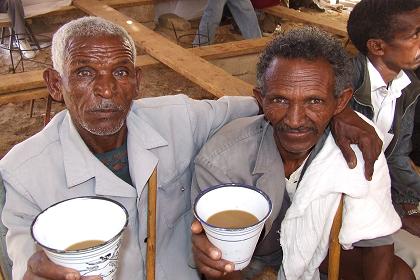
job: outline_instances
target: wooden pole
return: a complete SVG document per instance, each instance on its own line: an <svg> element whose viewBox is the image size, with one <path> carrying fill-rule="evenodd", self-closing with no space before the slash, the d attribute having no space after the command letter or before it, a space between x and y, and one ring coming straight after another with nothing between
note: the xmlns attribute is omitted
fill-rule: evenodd
<svg viewBox="0 0 420 280"><path fill-rule="evenodd" d="M328 272L328 280L339 280L340 255L341 251L341 247L339 243L339 238L338 238L342 223L343 205L343 196L342 194L340 201L337 211L334 218L331 230L330 237L329 253Z"/></svg>
<svg viewBox="0 0 420 280"><path fill-rule="evenodd" d="M157 190L157 165L149 179L148 186L148 202L147 233L147 245L146 268L146 280L155 280L155 266L156 244L156 212Z"/></svg>
<svg viewBox="0 0 420 280"><path fill-rule="evenodd" d="M44 118L44 126L46 126L49 122L51 119L51 112L52 98L49 94L46 99L45 115Z"/></svg>

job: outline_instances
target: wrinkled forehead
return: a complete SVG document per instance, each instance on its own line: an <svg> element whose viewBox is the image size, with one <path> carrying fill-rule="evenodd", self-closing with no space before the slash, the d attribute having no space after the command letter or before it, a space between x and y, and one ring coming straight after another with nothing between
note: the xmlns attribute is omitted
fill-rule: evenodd
<svg viewBox="0 0 420 280"><path fill-rule="evenodd" d="M118 59L125 58L134 63L134 55L130 47L130 43L119 36L111 35L102 35L98 36L75 36L70 38L67 43L64 50L65 62L68 63L81 58L87 59L91 59L100 61L106 59Z"/></svg>
<svg viewBox="0 0 420 280"><path fill-rule="evenodd" d="M312 81L321 80L329 83L335 81L333 67L326 59L318 58L313 59L301 58L292 58L276 57L271 62L266 72L266 81L269 82L273 81L294 86L295 84L305 80Z"/></svg>

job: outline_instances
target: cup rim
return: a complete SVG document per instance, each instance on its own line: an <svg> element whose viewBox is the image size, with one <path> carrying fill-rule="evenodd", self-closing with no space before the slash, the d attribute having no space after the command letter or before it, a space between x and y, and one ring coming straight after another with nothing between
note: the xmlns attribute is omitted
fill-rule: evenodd
<svg viewBox="0 0 420 280"><path fill-rule="evenodd" d="M255 226L266 220L271 214L272 210L272 204L271 200L267 194L259 188L245 184L239 183L222 183L224 184L219 184L214 186L210 186L210 187L200 192L196 198L195 197L194 205L193 209L194 215L200 222L213 228L216 228L221 230L222 231L230 232L235 231L242 230L246 228L250 228ZM207 222L200 218L198 214L197 213L196 207L198 202L200 198L209 192L216 189L227 187L234 187L232 186L238 187L247 188L259 193L260 194L267 200L269 208L266 215L260 220L258 222L246 227L232 228L228 228L218 227L212 224L207 223Z"/></svg>
<svg viewBox="0 0 420 280"><path fill-rule="evenodd" d="M43 248L47 250L55 253L66 254L72 254L80 252L88 252L113 242L120 236L127 226L129 217L128 212L124 206L119 202L112 199L106 197L92 196L81 196L79 197L75 197L63 200L55 203L51 205L39 213L35 218L31 224L31 235L36 244L40 245ZM33 231L33 227L40 216L49 209L59 204L72 200L76 200L77 199L95 199L104 200L108 201L117 205L124 211L126 218L125 224L119 232L113 237L107 241L98 245L91 247L82 249L74 250L63 250L51 248L43 244L36 239Z"/></svg>

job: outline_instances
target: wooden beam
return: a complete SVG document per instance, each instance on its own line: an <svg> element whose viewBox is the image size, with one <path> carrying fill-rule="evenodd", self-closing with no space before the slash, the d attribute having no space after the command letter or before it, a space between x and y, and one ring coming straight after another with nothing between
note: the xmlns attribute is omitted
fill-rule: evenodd
<svg viewBox="0 0 420 280"><path fill-rule="evenodd" d="M20 102L47 97L48 95L48 91L46 87L43 88L33 89L16 92L5 94L0 95L0 105L4 104Z"/></svg>
<svg viewBox="0 0 420 280"><path fill-rule="evenodd" d="M230 42L221 44L217 44L203 47L189 49L187 50L207 60L211 60L227 58L249 54L260 53L266 45L271 39L270 37L265 37L258 39L251 39L247 40ZM20 73L0 75L0 97L5 94L39 88L46 87L42 76L43 70L35 70ZM147 55L139 55L136 59L136 65L142 67L159 64L159 61Z"/></svg>
<svg viewBox="0 0 420 280"><path fill-rule="evenodd" d="M195 48L189 49L192 53L205 59L210 60L231 57L251 54L260 53L265 47L272 39L271 37L263 37L258 39L251 39L231 42L206 46Z"/></svg>
<svg viewBox="0 0 420 280"><path fill-rule="evenodd" d="M294 21L307 23L312 25L316 25L327 31L332 33L344 37L348 37L346 28L347 24L347 18L343 21L333 20L328 18L315 15L304 12L299 11L282 6L279 5L263 9L267 13L281 18L290 20Z"/></svg>
<svg viewBox="0 0 420 280"><path fill-rule="evenodd" d="M186 49L188 51L197 56L209 61L219 59L234 57L252 54L260 53L265 47L272 39L271 37L263 37L263 38L243 40L224 43L194 48ZM136 64L141 67L143 67L160 63L159 61L147 55L142 55L137 57L136 61L137 60ZM1 92L1 85L0 87L0 94Z"/></svg>
<svg viewBox="0 0 420 280"><path fill-rule="evenodd" d="M106 5L110 6L114 8L129 7L138 6L151 5L155 4L153 0L98 0L102 3ZM69 5L71 6L66 6L54 11L48 12L50 13L39 15L41 16L57 14L73 11L77 10L78 8L73 5Z"/></svg>
<svg viewBox="0 0 420 280"><path fill-rule="evenodd" d="M114 9L95 0L74 0L72 4L86 13L104 18L113 22L125 28L133 38L137 46L145 50L148 54L206 90L210 93L218 97L226 95L252 95L252 90L253 86L234 77L225 71L209 63L200 57L193 55L187 50L181 47L175 43L158 34Z"/></svg>
<svg viewBox="0 0 420 280"><path fill-rule="evenodd" d="M97 0L100 2L107 5L115 8L122 7L142 6L145 5L154 5L154 1L152 0Z"/></svg>
<svg viewBox="0 0 420 280"><path fill-rule="evenodd" d="M14 92L23 91L31 89L46 87L42 76L43 70L35 70L26 72L11 74L0 75L0 96Z"/></svg>

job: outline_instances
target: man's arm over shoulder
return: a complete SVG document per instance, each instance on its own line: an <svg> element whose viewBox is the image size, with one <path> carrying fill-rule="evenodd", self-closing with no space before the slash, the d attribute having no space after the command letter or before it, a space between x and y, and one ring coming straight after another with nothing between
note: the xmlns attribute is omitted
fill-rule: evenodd
<svg viewBox="0 0 420 280"><path fill-rule="evenodd" d="M243 117L253 116L258 114L259 108L256 100L252 97L225 96L217 100L201 100L199 101L188 98L185 99L187 106L194 137L197 144L201 146L217 131L226 124L235 119Z"/></svg>

